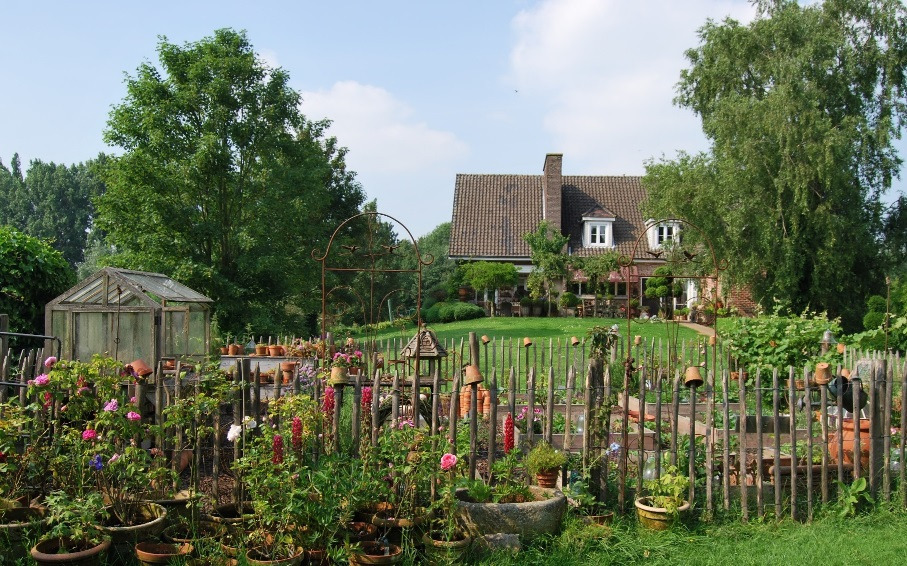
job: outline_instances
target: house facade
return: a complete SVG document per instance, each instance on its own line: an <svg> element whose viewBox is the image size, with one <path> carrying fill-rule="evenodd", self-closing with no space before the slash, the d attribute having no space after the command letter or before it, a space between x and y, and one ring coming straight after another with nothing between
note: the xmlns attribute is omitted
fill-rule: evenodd
<svg viewBox="0 0 907 566"><path fill-rule="evenodd" d="M499 303L518 299L525 290L525 279L531 271L530 249L522 236L535 230L543 219L568 238L567 255L588 256L614 251L627 257L635 255L632 268L613 272L609 278L615 297L636 297L644 304L657 307L657 300L646 300L643 295L645 281L657 267L666 263L661 257L661 246L679 236L680 223L666 222L657 226L643 217L639 207L646 195L639 176L570 176L562 173L563 154L546 154L541 175L475 174L457 174L455 186L450 245L450 257L457 260L510 262L516 265L521 277L512 297L505 294L496 298ZM582 297L593 297L584 285L586 277L576 272L571 289ZM695 292L694 285L687 292Z"/></svg>

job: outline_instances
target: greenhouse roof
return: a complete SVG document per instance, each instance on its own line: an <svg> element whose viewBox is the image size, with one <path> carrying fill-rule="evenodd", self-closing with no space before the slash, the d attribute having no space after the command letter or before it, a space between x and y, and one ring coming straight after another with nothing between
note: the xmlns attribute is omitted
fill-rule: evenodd
<svg viewBox="0 0 907 566"><path fill-rule="evenodd" d="M169 277L162 274L116 268L106 267L90 276L52 301L52 304L118 304L125 305L138 303L143 304L154 303L159 305L161 301L187 303L212 303L212 300Z"/></svg>

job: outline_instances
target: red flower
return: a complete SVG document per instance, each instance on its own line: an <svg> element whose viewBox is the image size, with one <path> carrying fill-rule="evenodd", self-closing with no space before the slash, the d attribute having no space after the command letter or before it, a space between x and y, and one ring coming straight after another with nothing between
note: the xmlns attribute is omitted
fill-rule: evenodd
<svg viewBox="0 0 907 566"><path fill-rule="evenodd" d="M283 441L282 436L278 434L273 437L272 444L272 452L273 450L272 463L275 464L279 464L283 463Z"/></svg>
<svg viewBox="0 0 907 566"><path fill-rule="evenodd" d="M322 411L327 414L332 414L334 410L335 405L335 401L334 390L332 387L327 387L324 392L324 395L322 407Z"/></svg>
<svg viewBox="0 0 907 566"><path fill-rule="evenodd" d="M504 450L505 454L510 452L514 447L514 423L512 414L508 413L505 418L504 423Z"/></svg>
<svg viewBox="0 0 907 566"><path fill-rule="evenodd" d="M361 395L361 406L366 409L370 408L372 402L373 396L372 388L368 386L362 388Z"/></svg>
<svg viewBox="0 0 907 566"><path fill-rule="evenodd" d="M300 417L297 416L292 418L292 431L291 440L294 451L298 453L302 451L302 421Z"/></svg>

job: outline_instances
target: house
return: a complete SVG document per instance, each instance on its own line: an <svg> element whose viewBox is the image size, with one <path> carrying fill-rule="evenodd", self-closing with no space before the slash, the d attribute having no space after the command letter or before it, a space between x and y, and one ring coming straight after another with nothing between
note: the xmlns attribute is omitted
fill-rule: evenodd
<svg viewBox="0 0 907 566"><path fill-rule="evenodd" d="M513 296L499 293L496 302L509 302L524 293L525 278L531 272L530 249L522 236L535 230L543 219L569 238L567 253L571 255L588 256L612 250L623 256L635 256L631 268L612 273L608 280L614 284L614 296L626 298L627 293L657 310L657 301L643 298L644 281L665 261L659 257L659 248L679 235L679 222L665 222L657 226L643 217L638 207L646 195L639 176L564 176L562 170L563 154L547 154L541 175L458 174L456 178L449 257L460 260L513 262L522 276ZM583 287L586 277L576 272L572 290L582 297L592 297ZM690 284L688 292L695 293L695 285Z"/></svg>

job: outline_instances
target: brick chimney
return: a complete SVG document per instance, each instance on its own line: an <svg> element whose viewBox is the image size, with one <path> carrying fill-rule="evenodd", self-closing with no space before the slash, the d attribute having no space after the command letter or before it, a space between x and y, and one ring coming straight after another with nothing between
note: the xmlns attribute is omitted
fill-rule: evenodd
<svg viewBox="0 0 907 566"><path fill-rule="evenodd" d="M563 154L558 154L550 153L546 155L543 170L542 182L543 194L543 218L549 222L558 232L562 232L561 228L562 204L562 160Z"/></svg>

